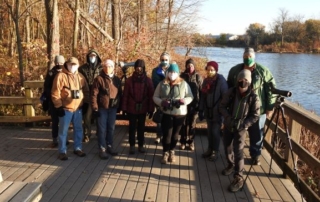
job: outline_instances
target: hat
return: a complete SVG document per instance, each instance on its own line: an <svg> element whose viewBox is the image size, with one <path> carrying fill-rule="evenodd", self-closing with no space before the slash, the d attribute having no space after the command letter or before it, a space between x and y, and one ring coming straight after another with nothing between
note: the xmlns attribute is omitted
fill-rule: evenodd
<svg viewBox="0 0 320 202"><path fill-rule="evenodd" d="M136 62L134 64L134 68L137 69L135 68L140 67L144 70L142 71L145 71L145 64L144 60L140 59L136 60Z"/></svg>
<svg viewBox="0 0 320 202"><path fill-rule="evenodd" d="M67 63L70 63L79 65L79 62L77 58L73 57L72 57L68 59Z"/></svg>
<svg viewBox="0 0 320 202"><path fill-rule="evenodd" d="M112 60L108 59L105 61L105 65L109 65L113 67L114 67L114 62Z"/></svg>
<svg viewBox="0 0 320 202"><path fill-rule="evenodd" d="M185 66L187 69L188 64L193 64L195 67L195 63L194 60L190 58L190 59L187 60Z"/></svg>
<svg viewBox="0 0 320 202"><path fill-rule="evenodd" d="M173 72L180 73L180 70L178 65L176 64L170 64L170 65L167 71L169 72Z"/></svg>
<svg viewBox="0 0 320 202"><path fill-rule="evenodd" d="M208 66L210 66L215 67L213 68L217 71L215 72L218 72L218 63L214 61L211 61L207 63L206 68L206 70Z"/></svg>
<svg viewBox="0 0 320 202"><path fill-rule="evenodd" d="M252 80L251 77L251 71L246 69L242 69L244 70L240 71L237 77L237 79L238 81L242 79L246 79L250 84Z"/></svg>
<svg viewBox="0 0 320 202"><path fill-rule="evenodd" d="M253 48L248 47L246 48L245 49L245 50L243 54L246 55L244 54L248 54L253 58L255 58L255 53Z"/></svg>
<svg viewBox="0 0 320 202"><path fill-rule="evenodd" d="M64 64L65 62L65 58L61 55L56 55L54 59L54 63L57 65L60 64Z"/></svg>

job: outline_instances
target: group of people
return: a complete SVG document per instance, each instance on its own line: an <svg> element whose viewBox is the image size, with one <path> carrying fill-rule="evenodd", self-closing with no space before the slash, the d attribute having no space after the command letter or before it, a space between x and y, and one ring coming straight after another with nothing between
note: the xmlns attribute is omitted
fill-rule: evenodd
<svg viewBox="0 0 320 202"><path fill-rule="evenodd" d="M202 77L196 70L196 65L194 59L188 59L185 64L185 69L181 73L179 67L175 62L171 62L170 54L164 51L160 56L160 64L152 70L151 78L147 76L145 61L141 59L135 61L133 75L126 80L123 89L120 80L115 74L115 63L109 59L103 62L96 50L89 51L86 57L87 63L79 67L78 58L71 57L65 62L63 56L56 56L55 61L56 66L49 71L45 80L45 86L46 96L50 99L49 112L52 118L52 130L53 146L58 146L60 160L67 160L67 131L71 122L73 126L74 154L80 157L86 156L82 149L82 142L89 142L91 135L91 120L93 116L96 120L99 155L100 159L107 159L109 154L114 156L118 154L113 147L113 135L115 128L116 115L120 110L129 121L129 154L135 154L137 141L139 153L146 153L144 135L146 118L152 119L155 109L162 111L162 119L157 125L157 136L154 143L162 142L163 152L161 163L165 164L175 162L175 149L180 139L180 150L188 148L194 150L195 127L197 118L207 121L208 149L201 155L211 161L216 161L219 156L220 138L223 137L224 150L227 158L228 165L221 173L227 175L234 173L234 179L228 188L234 192L242 188L244 182L243 177L244 161L243 152L245 137L249 133L252 164L259 165L263 138L263 130L266 118L271 116L275 101L269 87L270 82L275 83L273 76L267 68L255 62L255 54L253 48L246 48L243 55L243 62L231 68L227 80L218 72L219 66L217 62L213 61L208 62L205 68L206 76Z"/></svg>

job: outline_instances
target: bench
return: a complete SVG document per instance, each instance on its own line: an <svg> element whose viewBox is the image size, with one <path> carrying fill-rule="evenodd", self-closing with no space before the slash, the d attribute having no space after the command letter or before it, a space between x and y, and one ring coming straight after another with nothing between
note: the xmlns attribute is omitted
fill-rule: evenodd
<svg viewBox="0 0 320 202"><path fill-rule="evenodd" d="M43 184L36 182L23 182L15 181L17 182L11 181L3 181L2 175L0 171L0 201L3 202L36 202L40 201L41 197L42 197L41 186Z"/></svg>

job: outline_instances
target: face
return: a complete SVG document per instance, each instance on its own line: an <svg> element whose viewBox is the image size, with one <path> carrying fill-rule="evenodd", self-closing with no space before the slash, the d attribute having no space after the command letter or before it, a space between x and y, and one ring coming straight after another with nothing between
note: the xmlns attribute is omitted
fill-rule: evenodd
<svg viewBox="0 0 320 202"><path fill-rule="evenodd" d="M249 53L245 53L243 56L243 61L245 66L245 70L246 69L252 70L254 67L254 63L255 65L254 59Z"/></svg>
<svg viewBox="0 0 320 202"><path fill-rule="evenodd" d="M207 66L206 70L208 78L209 77L214 77L216 75L216 71L213 66Z"/></svg>
<svg viewBox="0 0 320 202"><path fill-rule="evenodd" d="M143 68L141 67L136 67L135 70L135 72L139 74L140 76L143 72Z"/></svg>
<svg viewBox="0 0 320 202"><path fill-rule="evenodd" d="M96 60L96 55L94 54L90 54L89 57L90 62L94 63Z"/></svg>
<svg viewBox="0 0 320 202"><path fill-rule="evenodd" d="M110 75L114 73L114 66L113 66L109 64L104 64L103 69L104 72L108 75Z"/></svg>
<svg viewBox="0 0 320 202"><path fill-rule="evenodd" d="M187 66L187 69L189 73L193 73L195 69L194 65L191 63L190 62Z"/></svg>
<svg viewBox="0 0 320 202"><path fill-rule="evenodd" d="M160 60L161 65L163 69L167 69L169 66L169 57L166 55L165 55L161 57Z"/></svg>

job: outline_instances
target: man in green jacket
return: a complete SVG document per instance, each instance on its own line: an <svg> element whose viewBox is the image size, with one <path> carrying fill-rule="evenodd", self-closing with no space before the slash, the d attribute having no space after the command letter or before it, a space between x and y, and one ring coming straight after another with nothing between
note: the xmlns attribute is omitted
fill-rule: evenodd
<svg viewBox="0 0 320 202"><path fill-rule="evenodd" d="M245 48L243 56L243 62L231 68L228 75L227 82L230 88L236 86L238 73L243 69L247 69L251 71L252 82L251 85L252 88L258 96L260 100L261 104L260 109L260 115L259 120L248 129L250 141L250 146L249 150L253 165L260 165L259 157L261 153L264 129L265 122L267 117L270 118L272 114L276 98L272 93L270 87L270 82L275 85L275 80L272 74L268 68L261 65L255 62L255 53L253 48Z"/></svg>

